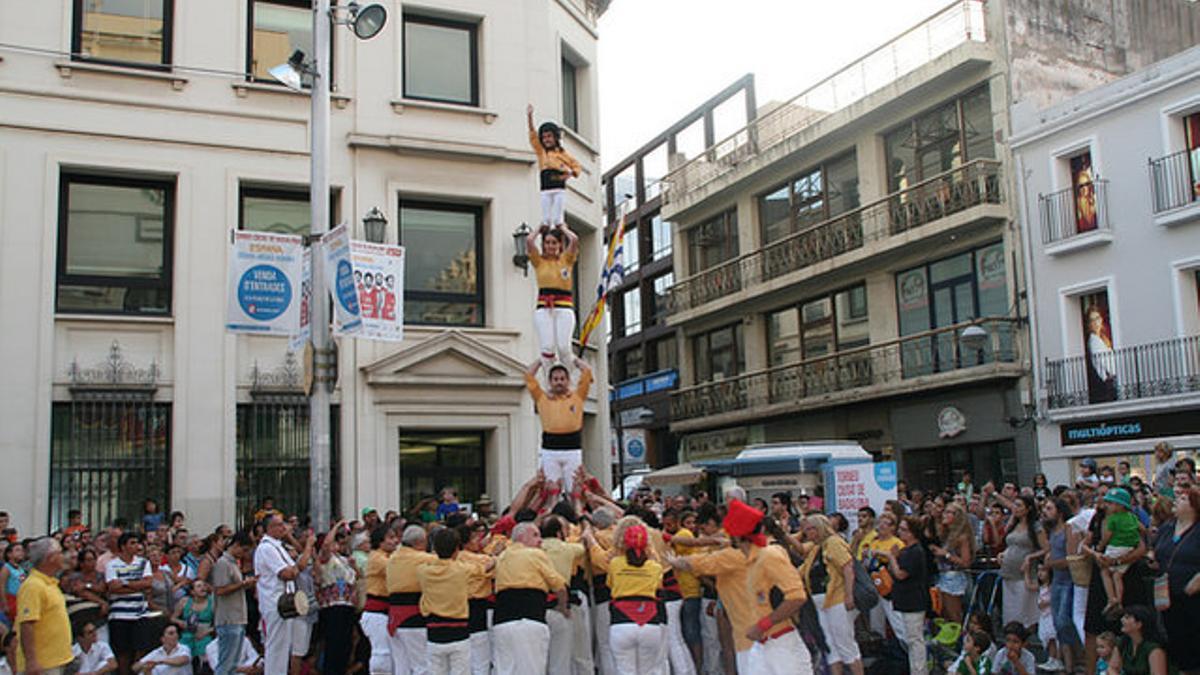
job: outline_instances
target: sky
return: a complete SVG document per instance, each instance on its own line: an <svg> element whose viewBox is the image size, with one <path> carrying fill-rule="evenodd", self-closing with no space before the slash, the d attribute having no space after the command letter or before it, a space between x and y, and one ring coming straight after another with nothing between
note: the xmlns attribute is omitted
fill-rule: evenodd
<svg viewBox="0 0 1200 675"><path fill-rule="evenodd" d="M788 99L951 4L950 0L614 0L599 22L599 82L602 166L606 170L747 72L754 72L757 104Z"/></svg>

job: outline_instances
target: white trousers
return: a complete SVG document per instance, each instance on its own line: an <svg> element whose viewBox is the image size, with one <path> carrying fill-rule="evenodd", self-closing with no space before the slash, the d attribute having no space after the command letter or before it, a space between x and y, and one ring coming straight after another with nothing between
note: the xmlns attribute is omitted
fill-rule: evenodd
<svg viewBox="0 0 1200 675"><path fill-rule="evenodd" d="M572 667L573 675L595 675L595 667L592 648L591 619L588 596L582 593L575 594L582 597L582 604L572 606L570 618L573 638Z"/></svg>
<svg viewBox="0 0 1200 675"><path fill-rule="evenodd" d="M492 631L493 647L495 658L495 671L497 675L525 675L546 674L550 633L547 625L530 619L521 619L495 625Z"/></svg>
<svg viewBox="0 0 1200 675"><path fill-rule="evenodd" d="M552 227L561 224L565 224L564 216L565 208L566 190L563 188L553 188L540 191L540 200L542 216L542 224L548 225Z"/></svg>
<svg viewBox="0 0 1200 675"><path fill-rule="evenodd" d="M264 672L275 673L287 673L292 649L292 639L293 633L291 623L295 619L283 619L273 607L268 607L266 611L262 613L262 631L264 651Z"/></svg>
<svg viewBox="0 0 1200 675"><path fill-rule="evenodd" d="M547 655L547 673L569 675L572 669L574 636L570 619L555 609L547 609L546 614L546 622L549 629L550 640Z"/></svg>
<svg viewBox="0 0 1200 675"><path fill-rule="evenodd" d="M430 675L469 675L471 671L471 660L470 641L466 639L449 643L441 643L427 642L427 655L428 671Z"/></svg>
<svg viewBox="0 0 1200 675"><path fill-rule="evenodd" d="M709 613L711 607L714 613L717 601L713 599L703 598L702 602L700 616L702 645L703 651L703 670L705 675L723 675L723 669L721 655L721 649L718 624L715 615Z"/></svg>
<svg viewBox="0 0 1200 675"><path fill-rule="evenodd" d="M393 675L393 665L389 645L389 636L387 630L388 618L386 614L371 612L364 612L359 621L361 627L371 646L371 655L369 663L370 675Z"/></svg>
<svg viewBox="0 0 1200 675"><path fill-rule="evenodd" d="M302 658L307 655L309 649L313 625L303 618L298 617L294 620L289 621L292 630L291 651L291 655Z"/></svg>
<svg viewBox="0 0 1200 675"><path fill-rule="evenodd" d="M666 639L669 659L671 670L674 675L696 675L695 665L686 644L683 640L681 614L683 599L664 602L667 617L666 632Z"/></svg>
<svg viewBox="0 0 1200 675"><path fill-rule="evenodd" d="M610 643L618 675L667 675L666 640L666 627L659 624L648 624L640 626L634 623L621 623L610 626Z"/></svg>
<svg viewBox="0 0 1200 675"><path fill-rule="evenodd" d="M856 641L853 627L844 604L840 603L828 608L824 608L825 594L816 594L812 599L818 609L819 622L829 647L828 662L850 664L861 659L861 655Z"/></svg>
<svg viewBox="0 0 1200 675"><path fill-rule="evenodd" d="M753 663L749 649L735 653L735 662L738 673L738 675L742 675L744 673L755 673L752 669Z"/></svg>
<svg viewBox="0 0 1200 675"><path fill-rule="evenodd" d="M472 675L489 675L491 671L492 657L490 630L470 634L470 649L471 669Z"/></svg>
<svg viewBox="0 0 1200 675"><path fill-rule="evenodd" d="M796 630L789 633L765 642L756 643L748 650L746 659L747 667L744 672L759 675L812 675L813 669L810 653Z"/></svg>
<svg viewBox="0 0 1200 675"><path fill-rule="evenodd" d="M397 628L388 641L393 664L394 675L424 675L428 672L426 628Z"/></svg>
<svg viewBox="0 0 1200 675"><path fill-rule="evenodd" d="M597 646L596 653L600 675L615 675L617 671L610 643L610 630L611 618L609 601L597 604L593 613Z"/></svg>
<svg viewBox="0 0 1200 675"><path fill-rule="evenodd" d="M908 654L909 671L911 675L927 675L927 655L924 634L925 612L904 612L900 614L904 619L905 631L905 643Z"/></svg>
<svg viewBox="0 0 1200 675"><path fill-rule="evenodd" d="M576 471L582 463L582 449L566 450L557 450L542 448L540 452L540 467L545 477L547 482L560 481L562 486L562 494L567 495L571 494L573 487L573 478Z"/></svg>
<svg viewBox="0 0 1200 675"><path fill-rule="evenodd" d="M540 354L545 372L548 378L550 368L556 360L563 364L570 364L572 360L572 339L574 332L576 317L573 309L560 307L538 307L534 313L534 326L538 337Z"/></svg>
<svg viewBox="0 0 1200 675"><path fill-rule="evenodd" d="M892 602L888 599L880 597L880 602L869 612L869 622L872 631L886 638L886 626L890 626L897 640L904 644L905 634L905 627L902 615L894 609Z"/></svg>
<svg viewBox="0 0 1200 675"><path fill-rule="evenodd" d="M1073 591L1073 621L1081 641L1086 634L1084 627L1088 597L1089 588L1075 585Z"/></svg>

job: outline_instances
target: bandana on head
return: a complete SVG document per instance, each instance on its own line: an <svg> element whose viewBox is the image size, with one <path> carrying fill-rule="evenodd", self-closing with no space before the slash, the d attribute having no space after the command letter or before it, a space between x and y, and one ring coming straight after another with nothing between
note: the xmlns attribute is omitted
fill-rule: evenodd
<svg viewBox="0 0 1200 675"><path fill-rule="evenodd" d="M767 537L761 533L753 534L755 529L763 519L764 515L761 511L750 506L739 500L735 499L730 502L727 514L722 524L723 528L732 536L746 539L756 545L762 547L767 546Z"/></svg>
<svg viewBox="0 0 1200 675"><path fill-rule="evenodd" d="M509 515L506 515L497 520L497 521L492 527L492 533L494 534L509 535L517 523L513 517Z"/></svg>
<svg viewBox="0 0 1200 675"><path fill-rule="evenodd" d="M648 544L648 534L645 527L641 525L631 525L625 530L623 539L625 548L640 554L644 552Z"/></svg>

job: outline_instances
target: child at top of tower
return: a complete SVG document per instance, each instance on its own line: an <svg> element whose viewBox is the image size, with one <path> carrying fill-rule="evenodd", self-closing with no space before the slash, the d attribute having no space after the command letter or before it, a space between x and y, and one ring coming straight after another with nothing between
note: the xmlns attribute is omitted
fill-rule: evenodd
<svg viewBox="0 0 1200 675"><path fill-rule="evenodd" d="M542 220L541 225L547 227L560 227L564 225L565 189L567 179L580 176L582 167L579 162L563 148L561 142L562 130L557 124L547 121L535 129L533 119L533 105L528 105L527 110L527 123L531 146L537 155L540 179Z"/></svg>

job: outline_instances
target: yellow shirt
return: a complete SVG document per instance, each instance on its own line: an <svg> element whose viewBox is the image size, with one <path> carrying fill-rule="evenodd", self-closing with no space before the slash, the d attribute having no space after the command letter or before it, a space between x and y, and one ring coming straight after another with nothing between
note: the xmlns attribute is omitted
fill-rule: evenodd
<svg viewBox="0 0 1200 675"><path fill-rule="evenodd" d="M871 542L877 539L879 533L874 529L873 529L859 541L854 553L856 559L861 560L865 550L867 550Z"/></svg>
<svg viewBox="0 0 1200 675"><path fill-rule="evenodd" d="M493 592L492 584L493 570L486 570L487 563L491 560L491 556L481 553L476 553L463 550L458 553L457 560L477 565L478 569L476 574L471 575L468 580L468 598L473 599L481 599L489 597Z"/></svg>
<svg viewBox="0 0 1200 675"><path fill-rule="evenodd" d="M613 599L632 597L654 598L658 589L662 586L664 568L657 562L649 559L640 567L629 564L627 557L619 556L612 559L609 564L609 572L607 578L607 584L612 591Z"/></svg>
<svg viewBox="0 0 1200 675"><path fill-rule="evenodd" d="M578 176L581 172L583 166L564 149L546 150L542 144L538 133L536 129L529 131L530 143L536 154L540 170L555 170L565 174L571 174Z"/></svg>
<svg viewBox="0 0 1200 675"><path fill-rule="evenodd" d="M547 592L565 588L567 582L555 569L545 551L539 548L531 548L515 542L507 547L498 558L495 569L496 593L510 589L532 589Z"/></svg>
<svg viewBox="0 0 1200 675"><path fill-rule="evenodd" d="M614 532L614 528L610 527L605 529L595 530L594 535L597 545L589 548L589 555L594 574L602 574L608 571L612 548Z"/></svg>
<svg viewBox="0 0 1200 675"><path fill-rule="evenodd" d="M366 570L366 594L385 599L388 595L387 577L388 554L381 549L376 549L369 552Z"/></svg>
<svg viewBox="0 0 1200 675"><path fill-rule="evenodd" d="M420 593L420 584L417 577L417 570L421 564L437 561L437 555L417 550L407 546L401 546L396 549L388 559L386 571L386 581L388 593Z"/></svg>
<svg viewBox="0 0 1200 675"><path fill-rule="evenodd" d="M526 373L526 384L535 402L542 426L543 432L559 434L573 433L581 431L583 427L584 404L592 379L592 375L590 369L584 369L575 390L562 397L551 398L542 389L534 376Z"/></svg>
<svg viewBox="0 0 1200 675"><path fill-rule="evenodd" d="M747 558L739 550L731 548L723 548L711 553L691 556L687 558L694 574L701 576L710 576L715 578L719 598L730 620L736 651L742 652L751 648L753 644L745 635L749 629L761 616L755 615L756 605L750 593L748 582L748 569Z"/></svg>
<svg viewBox="0 0 1200 675"><path fill-rule="evenodd" d="M697 598L701 596L701 585L699 579L692 573L676 569L676 575L680 588L680 592L683 598ZM672 546L677 556L686 556L700 551L702 547L685 546L674 543L673 538ZM694 534L686 528L681 528L675 533L675 537L690 538L695 538Z"/></svg>
<svg viewBox="0 0 1200 675"><path fill-rule="evenodd" d="M765 547L752 546L748 560L749 569L748 578L748 589L751 597L755 603L754 611L759 619L768 616L773 610L771 602L772 591L777 589L782 595L784 600L807 600L807 594L801 577L796 568L792 566L789 556L782 547L773 545ZM791 626L790 619L786 619L772 626L767 635L772 635L782 629Z"/></svg>
<svg viewBox="0 0 1200 675"><path fill-rule="evenodd" d="M18 632L17 642L18 646L16 670L20 672L26 670L25 657L19 634L22 624L29 623L33 624L35 655L39 666L45 669L57 668L73 661L71 628L64 597L59 587L58 580L34 568L20 587L17 596L17 615L15 628Z"/></svg>
<svg viewBox="0 0 1200 675"><path fill-rule="evenodd" d="M569 580L574 576L585 553L583 545L575 543L571 543L558 539L545 539L542 544L542 548L549 558L556 572L565 579Z"/></svg>
<svg viewBox="0 0 1200 675"><path fill-rule="evenodd" d="M567 251L560 254L553 258L545 258L535 248L530 255L530 261L534 267L538 289L554 289L573 293L573 270L577 257L575 253ZM572 305L568 296L565 306L571 307Z"/></svg>
<svg viewBox="0 0 1200 675"><path fill-rule="evenodd" d="M470 576L478 571L475 564L449 559L439 559L419 566L416 572L421 592L420 609L423 616L435 615L444 618L465 619L469 616L468 593Z"/></svg>
<svg viewBox="0 0 1200 675"><path fill-rule="evenodd" d="M846 564L853 560L848 543L835 534L830 534L820 546L815 546L809 551L804 563L801 567L801 572L806 582L810 587L809 574L818 554L824 556L824 562L828 578L825 594L824 608L829 608L844 602L844 580L843 569Z"/></svg>
<svg viewBox="0 0 1200 675"><path fill-rule="evenodd" d="M885 539L879 538L877 535L866 548L867 551L878 552L884 552L892 554L905 547L903 543L898 537L894 536Z"/></svg>

